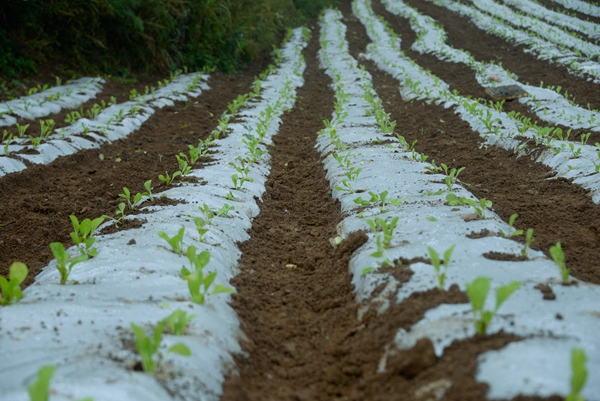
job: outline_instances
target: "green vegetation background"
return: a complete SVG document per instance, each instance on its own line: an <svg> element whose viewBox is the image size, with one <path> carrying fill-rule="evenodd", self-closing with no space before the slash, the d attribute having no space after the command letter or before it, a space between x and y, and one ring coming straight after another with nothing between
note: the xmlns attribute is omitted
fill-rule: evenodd
<svg viewBox="0 0 600 401"><path fill-rule="evenodd" d="M34 74L47 65L52 65L60 74L103 73L124 77L131 73L166 72L186 66L192 70L208 67L230 72L238 70L245 64L265 57L280 40L283 31L317 15L322 8L336 3L341 0L12 0L0 2L0 76L12 79Z"/></svg>

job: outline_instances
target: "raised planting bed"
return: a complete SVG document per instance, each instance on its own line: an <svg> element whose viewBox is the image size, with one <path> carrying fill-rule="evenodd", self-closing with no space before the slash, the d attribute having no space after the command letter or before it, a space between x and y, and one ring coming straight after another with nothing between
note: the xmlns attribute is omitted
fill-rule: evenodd
<svg viewBox="0 0 600 401"><path fill-rule="evenodd" d="M575 1L352 0L326 12L305 27L289 31L272 64L236 76L200 72L176 74L143 91L120 83L119 94L129 93L130 101L116 100L113 82L92 78L72 84L73 103L55 105L61 87L32 90L29 96L2 104L6 131L0 163L0 300L0 400L391 400L600 400L600 309L600 142L596 26L593 4ZM508 85L520 90L521 97L496 101L489 91ZM28 122L35 131L20 132Z"/></svg>

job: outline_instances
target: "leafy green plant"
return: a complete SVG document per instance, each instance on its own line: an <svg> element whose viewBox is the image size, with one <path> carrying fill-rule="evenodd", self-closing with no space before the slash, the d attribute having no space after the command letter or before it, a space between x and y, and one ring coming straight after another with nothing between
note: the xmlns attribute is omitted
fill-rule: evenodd
<svg viewBox="0 0 600 401"><path fill-rule="evenodd" d="M79 222L76 216L70 215L69 217L75 230L70 233L71 238L82 254L91 257L97 256L97 250L92 248L92 247L96 240L94 234L100 224L105 220L105 215L92 220L88 219L84 219L83 221Z"/></svg>
<svg viewBox="0 0 600 401"><path fill-rule="evenodd" d="M17 123L14 125L16 125L18 133L21 138L25 136L25 133L30 124L21 125Z"/></svg>
<svg viewBox="0 0 600 401"><path fill-rule="evenodd" d="M166 233L162 231L157 232L158 236L168 242L174 252L178 254L183 255L184 252L183 247L183 240L185 229L185 227L181 227L176 235L171 237Z"/></svg>
<svg viewBox="0 0 600 401"><path fill-rule="evenodd" d="M443 291L445 282L446 274L450 263L450 259L453 252L455 248L455 245L453 245L444 252L443 269L441 266L442 261L440 259L439 255L433 248L428 246L428 250L430 255L431 262L434 268L437 281L438 281L438 288Z"/></svg>
<svg viewBox="0 0 600 401"><path fill-rule="evenodd" d="M47 365L41 367L38 371L37 377L34 381L29 384L27 388L30 399L30 401L48 401L50 393L50 383L55 371L55 365Z"/></svg>
<svg viewBox="0 0 600 401"><path fill-rule="evenodd" d="M484 198L482 198L477 201L464 197L459 198L453 193L449 193L446 197L447 202L452 206L461 205L465 205L472 206L475 210L477 214L480 219L486 219L485 214L486 210L492 206L492 202Z"/></svg>
<svg viewBox="0 0 600 401"><path fill-rule="evenodd" d="M169 186L175 178L181 175L181 171L175 171L173 174L173 176L170 176L168 172L165 172L165 175L159 175L159 180L165 183L165 185Z"/></svg>
<svg viewBox="0 0 600 401"><path fill-rule="evenodd" d="M199 316L195 314L189 314L185 311L181 309L177 309L167 317L164 320L171 333L175 335L181 335L185 334L186 329L189 322Z"/></svg>
<svg viewBox="0 0 600 401"><path fill-rule="evenodd" d="M578 347L574 347L571 351L571 366L572 370L571 385L571 390L565 399L565 401L586 401L581 395L583 388L587 379L588 373L586 365L587 361L587 357L584 350Z"/></svg>
<svg viewBox="0 0 600 401"><path fill-rule="evenodd" d="M72 259L70 255L66 251L62 243L60 242L54 242L50 244L51 251L57 262L57 268L60 274L60 284L62 285L66 284L66 282L74 266L79 263L88 259L88 255L84 254L78 256Z"/></svg>
<svg viewBox="0 0 600 401"><path fill-rule="evenodd" d="M166 323L165 321L160 321L155 327L152 338L148 336L143 328L133 323L131 325L134 335L136 349L142 360L142 366L145 372L153 374L162 361L163 356L160 351L160 347ZM185 356L191 356L191 351L184 343L176 343L167 349L165 353L174 353Z"/></svg>
<svg viewBox="0 0 600 401"><path fill-rule="evenodd" d="M444 179L444 181L446 184L449 192L452 192L452 185L457 181L458 177L458 176L465 168L466 167L462 167L457 170L456 168L452 168L448 174L448 171L447 166L443 163L441 163L440 166L444 171L447 175Z"/></svg>
<svg viewBox="0 0 600 401"><path fill-rule="evenodd" d="M494 310L484 310L485 302L489 293L491 285L491 279L487 277L477 277L474 281L466 284L466 290L472 306L473 320L477 334L485 334L490 323L502 304L506 301L509 296L521 286L520 282L514 281L496 289L496 304Z"/></svg>
<svg viewBox="0 0 600 401"><path fill-rule="evenodd" d="M524 246L521 252L522 256L527 257L528 255L528 251L531 245L535 240L533 236L533 229L529 228L526 232L526 236Z"/></svg>
<svg viewBox="0 0 600 401"><path fill-rule="evenodd" d="M365 220L371 228L374 233L383 232L383 247L387 249L390 245L393 238L393 231L397 224L399 217L395 216L389 223L386 219L378 218L373 219L375 220L367 219Z"/></svg>
<svg viewBox="0 0 600 401"><path fill-rule="evenodd" d="M197 254L195 246L189 246L186 251L186 255L190 263L191 270L183 266L180 272L183 279L187 281L189 290L194 303L200 304L204 304L207 298L214 295L222 293L234 293L234 289L220 284L216 284L210 292L210 288L216 277L217 272L212 272L205 274L203 270L206 265L210 262L210 253L207 251L203 251Z"/></svg>
<svg viewBox="0 0 600 401"><path fill-rule="evenodd" d="M125 199L130 210L135 210L137 204L142 200L143 194L139 193L133 196L133 201L131 195L131 194L128 188L127 187L123 187L123 193L119 194L119 197Z"/></svg>
<svg viewBox="0 0 600 401"><path fill-rule="evenodd" d="M523 230L517 230L513 228L514 224L514 223L518 217L518 214L515 213L510 216L509 220L509 224L510 230L505 233L504 231L500 230L499 231L501 235L505 238L509 238L515 236L521 235L523 234Z"/></svg>
<svg viewBox="0 0 600 401"><path fill-rule="evenodd" d="M28 272L28 268L24 263L18 262L13 262L9 269L8 281L4 276L0 276L0 305L4 306L12 304L17 302L25 296L20 287L21 283L26 279Z"/></svg>
<svg viewBox="0 0 600 401"><path fill-rule="evenodd" d="M368 206L372 205L380 207L380 213L386 213L388 204L398 206L402 204L402 200L394 198L390 199L387 199L388 191L386 190L379 194L369 191L370 199L366 200L362 199L362 197L358 197L354 199L354 203L363 206Z"/></svg>
<svg viewBox="0 0 600 401"><path fill-rule="evenodd" d="M569 279L568 278L570 271L571 270L566 268L565 260L565 256L561 246L561 242L557 242L556 245L550 247L549 252L553 260L557 265L559 267L559 271L562 279L562 284L568 284Z"/></svg>

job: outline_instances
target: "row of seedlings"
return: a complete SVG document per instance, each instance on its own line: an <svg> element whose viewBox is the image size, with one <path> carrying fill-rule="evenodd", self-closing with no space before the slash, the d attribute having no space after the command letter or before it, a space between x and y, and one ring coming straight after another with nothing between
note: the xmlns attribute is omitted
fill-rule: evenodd
<svg viewBox="0 0 600 401"><path fill-rule="evenodd" d="M28 95L2 103L0 103L0 127L11 126L16 124L18 118L34 120L33 119L45 117L51 114L58 113L63 109L70 109L75 108L93 98L102 91L104 80L100 78L91 78L86 77L71 81L63 86L61 80L57 78L56 86L48 88L48 85L33 87L28 90Z"/></svg>
<svg viewBox="0 0 600 401"><path fill-rule="evenodd" d="M590 375L582 394L592 400L600 391L600 355L594 333L600 328L600 322L588 312L589 302L600 295L600 287L576 281L568 275L568 270L560 261L560 244L556 246L556 262L511 239L516 233L512 226L502 221L491 209L491 203L485 199L477 199L456 180L457 172L452 170L447 175L432 173L434 166L424 161L425 155L417 155L402 138L390 144L389 128L394 128L372 88L369 74L359 69L356 61L348 53L340 12L328 11L324 18L321 57L328 74L333 77L337 100L336 111L324 134L319 136L319 148L325 157L324 164L334 192L346 216L337 228L341 239L358 230L371 231L368 242L354 253L349 266L359 302L371 300L382 316L391 303L400 303L415 293L434 289L447 290L452 284L467 292L471 304L443 304L430 310L409 330L399 329L393 341L383 350L378 369L384 372L388 356L412 347L422 338L430 338L439 357L454 340L501 332L512 333L526 339L480 356L477 379L489 384L489 398L511 398L518 395L580 394L583 384L569 389L570 359L574 354L579 372L589 369ZM399 269L399 260L416 261L406 266L414 273L406 283L396 279L389 269ZM485 257L492 252L522 256L519 262L491 260ZM556 296L556 302L545 301L537 287L541 284L550 288ZM359 167L361 172L352 182L351 190L346 189L347 172ZM472 239L469 233L486 231L497 234ZM366 193L380 195L368 205L363 198ZM382 201L384 192L387 199L402 199L401 204ZM334 139L329 133L335 129Z"/></svg>
<svg viewBox="0 0 600 401"><path fill-rule="evenodd" d="M590 21L584 21L576 16L572 16L561 12L550 10L538 3L530 0L505 0L505 3L522 11L532 16L535 16L541 18L550 23L558 25L568 29L574 30L591 38L600 39L600 26L597 24Z"/></svg>
<svg viewBox="0 0 600 401"><path fill-rule="evenodd" d="M40 120L41 129L41 136L37 137L5 138L3 145L3 153L0 157L0 177L26 169L26 165L23 160L36 164L49 164L58 157L71 155L83 149L99 148L104 142L111 142L124 138L137 129L154 113L155 109L173 105L175 101L185 101L199 96L203 90L210 89L206 83L208 76L202 73L181 74L159 88L142 95L136 95L132 100L118 104L114 101L102 106L97 105L87 112L87 118L79 111L73 111L66 120L71 124L58 130L53 129L55 124L53 120ZM35 148L37 152L29 153L17 153ZM27 129L27 125L19 126L19 131Z"/></svg>
<svg viewBox="0 0 600 401"><path fill-rule="evenodd" d="M600 7L596 5L584 1L578 0L552 0L566 8L594 17L600 17Z"/></svg>
<svg viewBox="0 0 600 401"><path fill-rule="evenodd" d="M524 45L526 50L531 52L543 60L548 60L567 67L570 72L576 75L581 76L596 83L600 83L600 64L582 55L580 50L562 46L558 43L569 43L577 39L565 33L558 33L561 39L555 43L529 31L516 29L498 17L488 14L468 5L451 0L428 0L459 15L469 18L472 23L481 29L518 45Z"/></svg>
<svg viewBox="0 0 600 401"><path fill-rule="evenodd" d="M455 91L451 92L447 84L430 72L425 70L403 54L399 45L399 38L387 30L384 22L376 17L368 2L364 0L353 1L354 13L364 25L373 43L368 46L366 56L374 61L378 67L387 72L401 82L400 92L404 100L415 99L442 105L447 108L456 107L455 112L486 140L485 145L501 146L506 149L524 153L528 152L526 146L531 143L538 147L544 147L535 160L548 166L557 172L558 176L572 179L577 184L592 191L592 198L596 203L600 202L600 156L599 147L567 140L569 132L564 133L560 128L538 126L532 123L530 119L518 118L515 113L505 113L498 107L492 107L461 95Z"/></svg>
<svg viewBox="0 0 600 401"><path fill-rule="evenodd" d="M253 91L229 104L232 114L224 114L217 129L211 135L210 154L214 161L201 169L191 169L187 175L201 180L201 184L175 185L160 195L183 201L175 206L141 208L147 212L142 216L127 215L125 219L145 218L140 229L122 231L109 235L93 235L99 219L74 223L77 246L67 250L68 255L89 254L69 274L66 282L78 285L60 285L63 275L57 267L61 260L51 262L27 289L21 302L0 309L0 324L3 329L0 345L3 396L15 401L26 400L27 389L43 384L52 388L52 400L69 400L92 396L94 400L219 400L225 373L234 367L232 354L242 352L238 340L243 336L235 312L228 304L229 296L214 296L234 292L227 283L236 272L240 251L237 244L247 239L252 219L260 212L256 200L261 198L269 169L268 149L280 123L280 115L294 105L297 87L303 84L304 61L301 52L308 41L308 30L294 30L282 49L275 52L280 65L270 67L254 85ZM14 269L18 274L22 267L17 264Z"/></svg>
<svg viewBox="0 0 600 401"><path fill-rule="evenodd" d="M541 120L554 124L558 124L570 127L574 129L584 129L592 131L600 131L600 110L582 107L569 98L568 92L561 96L561 87L543 87L543 83L538 86L520 83L516 75L497 64L477 61L471 54L461 49L455 49L445 43L447 35L443 28L433 19L420 13L400 0L384 0L383 3L390 12L410 20L411 27L417 34L417 39L410 49L422 53L430 53L443 61L447 60L451 62L464 64L475 71L478 83L484 87L492 87L500 85L517 85L530 95L518 100L531 108Z"/></svg>

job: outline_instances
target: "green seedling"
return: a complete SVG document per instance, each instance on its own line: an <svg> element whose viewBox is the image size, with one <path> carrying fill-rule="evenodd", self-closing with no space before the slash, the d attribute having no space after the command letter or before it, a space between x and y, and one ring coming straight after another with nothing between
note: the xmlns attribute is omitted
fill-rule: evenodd
<svg viewBox="0 0 600 401"><path fill-rule="evenodd" d="M434 268L436 277L438 282L438 288L443 291L445 282L446 274L450 263L450 259L453 252L455 248L455 245L453 245L444 252L443 269L441 266L441 261L438 254L432 247L427 247L430 255L431 262Z"/></svg>
<svg viewBox="0 0 600 401"><path fill-rule="evenodd" d="M335 187L336 192L337 191L351 193L355 193L355 191L351 185L349 180L345 179L343 180L342 181L342 185L340 186Z"/></svg>
<svg viewBox="0 0 600 401"><path fill-rule="evenodd" d="M484 310L485 302L489 293L491 285L491 279L487 277L477 277L474 281L466 284L466 290L472 306L473 318L474 323L477 334L485 334L491 321L501 306L513 292L520 288L521 283L514 281L506 285L500 287L496 289L496 304L494 310Z"/></svg>
<svg viewBox="0 0 600 401"><path fill-rule="evenodd" d="M142 196L146 196L151 200L155 199L152 193L152 180L149 180L144 183L145 190L147 191L142 193Z"/></svg>
<svg viewBox="0 0 600 401"><path fill-rule="evenodd" d="M192 320L199 316L195 314L188 315L188 313L181 309L177 309L171 314L167 317L164 320L171 333L175 335L184 335L186 330L187 326L191 320Z"/></svg>
<svg viewBox="0 0 600 401"><path fill-rule="evenodd" d="M21 283L26 279L28 272L28 268L24 263L18 262L13 262L9 269L8 281L4 276L0 276L0 305L5 306L18 302L21 299L25 297L20 287Z"/></svg>
<svg viewBox="0 0 600 401"><path fill-rule="evenodd" d="M201 242L205 242L206 240L205 234L209 231L206 227L207 221L199 217L196 217L193 219L198 233L198 241Z"/></svg>
<svg viewBox="0 0 600 401"><path fill-rule="evenodd" d="M371 206L371 205L380 207L380 213L388 212L386 208L389 204L396 206L402 205L402 200L398 199L387 199L388 191L386 190L379 194L369 191L370 199L366 200L362 199L362 197L358 197L354 199L354 203L363 206Z"/></svg>
<svg viewBox="0 0 600 401"><path fill-rule="evenodd" d="M504 231L500 230L499 231L501 235L505 238L509 238L515 236L521 235L523 234L523 230L515 230L513 227L517 217L519 215L515 213L510 216L509 220L509 224L510 230L505 233Z"/></svg>
<svg viewBox="0 0 600 401"><path fill-rule="evenodd" d="M137 193L137 194L133 196L133 200L130 192L128 188L127 187L123 187L123 193L119 194L119 197L125 199L130 210L135 210L136 206L141 200L143 196L141 193Z"/></svg>
<svg viewBox="0 0 600 401"><path fill-rule="evenodd" d="M62 243L58 242L54 242L50 244L51 251L57 262L57 268L60 274L60 284L65 285L74 266L79 263L88 259L88 256L84 254L78 256L72 259L70 255L66 251Z"/></svg>
<svg viewBox="0 0 600 401"><path fill-rule="evenodd" d="M9 147L13 138L13 135L7 133L7 130L4 130L3 139L4 142L5 140L4 147L4 152L7 157L10 154ZM599 153L600 155L600 152L598 152Z"/></svg>
<svg viewBox="0 0 600 401"><path fill-rule="evenodd" d="M166 323L165 321L161 321L156 326L152 337L148 337L144 329L143 328L132 323L131 324L135 339L135 343L136 349L142 360L142 366L145 372L150 373L154 373L157 368L160 364L162 360L162 356L160 352L160 345L163 336ZM166 353L174 353L185 356L191 356L191 351L184 343L176 343L167 349Z"/></svg>
<svg viewBox="0 0 600 401"><path fill-rule="evenodd" d="M42 367L38 370L38 374L36 379L28 385L27 389L31 401L48 401L50 393L50 383L55 371L55 365L47 365Z"/></svg>
<svg viewBox="0 0 600 401"><path fill-rule="evenodd" d="M550 247L549 251L552 258L559 268L559 270L562 280L562 284L568 284L569 279L568 278L570 271L571 270L566 268L565 260L565 256L561 246L561 242L557 242L554 246Z"/></svg>
<svg viewBox="0 0 600 401"><path fill-rule="evenodd" d="M173 174L173 176L170 176L168 172L165 172L165 175L159 175L159 180L165 183L165 185L169 186L175 178L181 175L181 171L175 171Z"/></svg>
<svg viewBox="0 0 600 401"><path fill-rule="evenodd" d="M181 227L176 235L169 237L165 232L161 231L157 232L158 236L168 242L174 252L178 254L183 255L184 252L183 247L183 239L184 235L185 227Z"/></svg>
<svg viewBox="0 0 600 401"><path fill-rule="evenodd" d="M121 202L118 206L118 210L115 213L116 216L121 216L115 219L114 218L115 226L117 227L124 221L126 213L125 212L126 207L127 207L125 203Z"/></svg>
<svg viewBox="0 0 600 401"><path fill-rule="evenodd" d="M572 374L570 386L571 390L565 399L565 401L585 401L581 394L584 386L587 379L588 373L586 365L587 361L587 357L584 350L578 347L576 347L571 350L571 360Z"/></svg>
<svg viewBox="0 0 600 401"><path fill-rule="evenodd" d="M16 125L18 133L21 138L25 136L25 133L30 124L21 125L17 123L14 125Z"/></svg>
<svg viewBox="0 0 600 401"><path fill-rule="evenodd" d="M216 272L205 274L203 270L210 260L210 253L204 250L197 255L195 246L189 246L185 254L190 262L191 270L183 266L180 272L183 279L187 281L189 290L194 303L200 304L204 304L207 298L214 295L222 293L234 293L234 290L226 286L217 283L210 292L210 288L216 277Z"/></svg>
<svg viewBox="0 0 600 401"><path fill-rule="evenodd" d="M527 257L528 257L528 251L531 245L535 240L533 236L533 228L532 230L531 228L526 231L526 235L524 247L521 252L522 256Z"/></svg>
<svg viewBox="0 0 600 401"><path fill-rule="evenodd" d="M217 211L216 217L229 217L229 212L235 210L235 206L231 206L226 203L225 202L224 206Z"/></svg>
<svg viewBox="0 0 600 401"><path fill-rule="evenodd" d="M367 219L365 220L371 228L374 233L383 232L383 247L386 249L390 247L391 242L393 238L393 231L397 224L399 217L395 216L388 224L388 221L384 219L380 218L376 218L373 220Z"/></svg>
<svg viewBox="0 0 600 401"><path fill-rule="evenodd" d="M377 258L383 258L383 261L381 262L381 266L386 265L390 267L394 267L394 264L387 253L386 249L383 244L380 233L376 233L376 244L377 250L370 255L371 256Z"/></svg>
<svg viewBox="0 0 600 401"><path fill-rule="evenodd" d="M477 214L480 219L486 219L485 214L486 210L492 206L492 202L483 198L478 201L473 200L465 197L458 198L454 193L450 193L446 196L446 200L451 206L464 205L472 206L475 210Z"/></svg>
<svg viewBox="0 0 600 401"><path fill-rule="evenodd" d="M77 111L73 111L68 114L67 115L65 119L65 123L72 124L82 118L84 117Z"/></svg>
<svg viewBox="0 0 600 401"><path fill-rule="evenodd" d="M232 192L233 191L229 191L227 194L226 196L225 194L225 199L226 199L233 202L234 200L235 202L235 198Z"/></svg>
<svg viewBox="0 0 600 401"><path fill-rule="evenodd" d="M181 153L182 157L179 155L175 156L178 162L180 175L182 177L186 176L191 173L191 167L188 162L187 157L185 154Z"/></svg>
<svg viewBox="0 0 600 401"><path fill-rule="evenodd" d="M93 220L85 219L83 221L79 222L76 216L70 215L69 217L75 230L70 233L71 238L82 254L91 257L97 256L97 250L92 248L92 247L96 240L93 236L99 225L105 220L104 215Z"/></svg>
<svg viewBox="0 0 600 401"><path fill-rule="evenodd" d="M40 138L44 139L51 135L54 129L55 125L55 121L51 119L46 119L48 120L40 120L40 124L41 128Z"/></svg>
<svg viewBox="0 0 600 401"><path fill-rule="evenodd" d="M447 170L447 166L446 165L442 163L440 165L447 175L444 179L445 182L447 186L449 192L452 192L452 185L457 182L458 176L465 168L466 167L462 167L457 170L456 168L452 168L448 174Z"/></svg>
<svg viewBox="0 0 600 401"><path fill-rule="evenodd" d="M198 207L204 218L204 221L210 225L213 225L212 220L215 216L213 212L209 206L205 203L203 205Z"/></svg>

